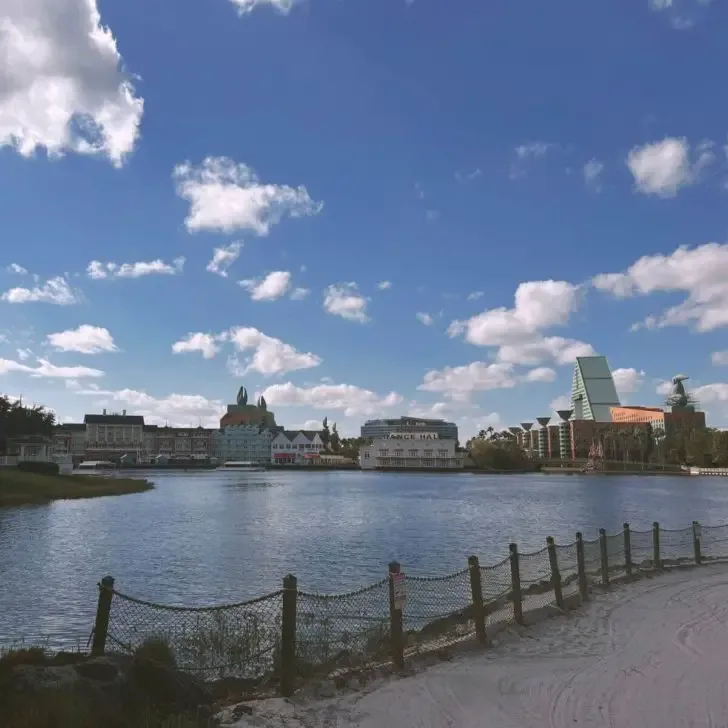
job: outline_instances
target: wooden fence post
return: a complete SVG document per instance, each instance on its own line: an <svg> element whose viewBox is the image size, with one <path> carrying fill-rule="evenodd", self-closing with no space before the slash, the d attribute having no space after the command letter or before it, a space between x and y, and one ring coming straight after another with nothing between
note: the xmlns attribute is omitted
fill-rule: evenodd
<svg viewBox="0 0 728 728"><path fill-rule="evenodd" d="M609 584L609 573L608 550L606 530L602 528L599 531L600 554L601 558L601 570L602 582L605 586Z"/></svg>
<svg viewBox="0 0 728 728"><path fill-rule="evenodd" d="M588 586L586 576L585 558L583 536L581 532L576 532L576 542L577 564L579 591L583 601L587 601L589 597L588 594Z"/></svg>
<svg viewBox="0 0 728 728"><path fill-rule="evenodd" d="M297 579L295 575L289 574L283 578L281 633L281 653L280 692L283 697L291 697L295 692L296 669L297 608Z"/></svg>
<svg viewBox="0 0 728 728"><path fill-rule="evenodd" d="M404 642L403 619L402 610L397 608L395 604L395 582L394 575L400 573L400 563L392 561L389 565L389 597L390 619L390 630L391 646L393 663L396 669L402 670L404 667Z"/></svg>
<svg viewBox="0 0 728 728"><path fill-rule="evenodd" d="M517 544L513 543L509 546L510 554L510 560L512 583L512 597L514 616L514 620L517 624L524 625L522 603L522 599L519 557Z"/></svg>
<svg viewBox="0 0 728 728"><path fill-rule="evenodd" d="M628 523L623 523L624 541L625 567L627 576L632 576L633 568L631 552L631 538L630 527Z"/></svg>
<svg viewBox="0 0 728 728"><path fill-rule="evenodd" d="M468 559L469 572L472 598L473 614L475 625L477 639L484 644L487 642L487 638L482 588L482 576L478 557L472 554Z"/></svg>
<svg viewBox="0 0 728 728"><path fill-rule="evenodd" d="M114 583L114 578L110 576L106 576L100 581L96 616L93 631L93 637L91 655L95 657L104 655L108 631Z"/></svg>
<svg viewBox="0 0 728 728"><path fill-rule="evenodd" d="M551 573L551 578L556 604L559 609L564 609L564 604L561 576L559 571L556 545L553 537L547 537L547 544Z"/></svg>
<svg viewBox="0 0 728 728"><path fill-rule="evenodd" d="M662 567L660 551L660 527L658 522L653 522L653 569L660 570Z"/></svg>
<svg viewBox="0 0 728 728"><path fill-rule="evenodd" d="M693 539L695 563L699 565L702 563L701 544L701 538L702 532L700 524L698 521L693 521L692 527L693 529Z"/></svg>

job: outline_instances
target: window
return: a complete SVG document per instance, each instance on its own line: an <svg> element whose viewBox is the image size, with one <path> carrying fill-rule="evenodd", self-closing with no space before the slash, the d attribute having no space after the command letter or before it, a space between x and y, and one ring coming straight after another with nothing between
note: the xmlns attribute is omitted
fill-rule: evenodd
<svg viewBox="0 0 728 728"><path fill-rule="evenodd" d="M363 455L364 459L368 459L370 458L370 454L369 451L365 451Z"/></svg>
<svg viewBox="0 0 728 728"><path fill-rule="evenodd" d="M423 465L426 467L433 467L434 465L434 460L430 459L425 459L427 460L423 460Z"/></svg>
<svg viewBox="0 0 728 728"><path fill-rule="evenodd" d="M382 457L387 457L389 453L388 450L389 449L383 449L379 450L379 456Z"/></svg>
<svg viewBox="0 0 728 728"><path fill-rule="evenodd" d="M445 449L439 449L438 452L438 456L443 457L447 457L448 453L449 452Z"/></svg>
<svg viewBox="0 0 728 728"><path fill-rule="evenodd" d="M419 451L416 449L409 449L408 451L408 455L411 457L417 457Z"/></svg>
<svg viewBox="0 0 728 728"><path fill-rule="evenodd" d="M427 457L432 457L433 455L433 450L431 449L426 449L428 450L424 450L424 456Z"/></svg>
<svg viewBox="0 0 728 728"><path fill-rule="evenodd" d="M402 457L404 453L404 450L402 449L395 449L394 452L395 457Z"/></svg>

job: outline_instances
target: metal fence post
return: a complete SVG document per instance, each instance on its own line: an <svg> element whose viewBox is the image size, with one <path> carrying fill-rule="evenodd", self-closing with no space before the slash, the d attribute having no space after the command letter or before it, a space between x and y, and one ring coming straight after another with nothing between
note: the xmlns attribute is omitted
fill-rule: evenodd
<svg viewBox="0 0 728 728"><path fill-rule="evenodd" d="M514 621L518 624L524 625L522 603L522 599L519 557L517 544L513 543L509 545L510 555L510 560L512 584L512 597L514 616Z"/></svg>
<svg viewBox="0 0 728 728"><path fill-rule="evenodd" d="M579 591L583 601L588 601L588 586L586 576L585 558L583 536L581 532L576 532L576 539L577 567Z"/></svg>
<svg viewBox="0 0 728 728"><path fill-rule="evenodd" d="M98 585L99 591L97 609L93 631L93 637L91 655L95 657L104 655L108 631L114 583L114 578L110 576L105 576Z"/></svg>
<svg viewBox="0 0 728 728"><path fill-rule="evenodd" d="M477 639L485 645L487 639L482 589L482 576L478 557L472 554L468 559L470 581L474 619Z"/></svg>
<svg viewBox="0 0 728 728"><path fill-rule="evenodd" d="M653 522L653 568L659 571L662 567L660 551L660 527L658 522Z"/></svg>
<svg viewBox="0 0 728 728"><path fill-rule="evenodd" d="M693 531L693 539L694 551L695 563L699 565L702 563L701 544L701 527L699 521L693 521L692 527Z"/></svg>
<svg viewBox="0 0 728 728"><path fill-rule="evenodd" d="M394 574L400 574L400 563L392 561L389 565L389 598L390 620L390 633L392 656L394 667L401 670L404 668L404 640L403 619L402 610L395 607L395 599Z"/></svg>
<svg viewBox="0 0 728 728"><path fill-rule="evenodd" d="M628 523L623 523L624 541L625 566L627 577L632 575L633 568L631 552L631 540L630 527Z"/></svg>
<svg viewBox="0 0 728 728"><path fill-rule="evenodd" d="M559 609L563 609L564 605L563 596L561 576L559 571L556 545L553 537L547 537L547 544L551 573L552 588L554 592L556 604Z"/></svg>
<svg viewBox="0 0 728 728"><path fill-rule="evenodd" d="M600 554L601 558L601 570L602 582L605 586L609 584L609 571L608 554L607 537L605 529L601 528L599 532Z"/></svg>
<svg viewBox="0 0 728 728"><path fill-rule="evenodd" d="M283 697L291 697L295 690L296 666L297 608L297 579L295 575L289 574L283 578L280 662L280 692Z"/></svg>

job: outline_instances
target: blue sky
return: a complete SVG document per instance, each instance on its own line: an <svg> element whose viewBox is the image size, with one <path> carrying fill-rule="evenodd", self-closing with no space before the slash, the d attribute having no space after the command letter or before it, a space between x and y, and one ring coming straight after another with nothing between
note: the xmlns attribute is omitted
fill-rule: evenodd
<svg viewBox="0 0 728 728"><path fill-rule="evenodd" d="M327 416L350 435L370 416L412 413L456 419L465 437L487 424L504 426L544 415L569 391L575 355L606 354L625 402L659 406L665 379L685 372L712 425L728 426L728 248L726 234L728 104L721 94L728 6L718 0L655 0L536 3L424 0L126 0L36 0L11 3L0 37L0 123L0 390L48 405L67 421L104 407L144 414L151 423L212 424L241 383L266 397L280 424L299 426Z"/></svg>

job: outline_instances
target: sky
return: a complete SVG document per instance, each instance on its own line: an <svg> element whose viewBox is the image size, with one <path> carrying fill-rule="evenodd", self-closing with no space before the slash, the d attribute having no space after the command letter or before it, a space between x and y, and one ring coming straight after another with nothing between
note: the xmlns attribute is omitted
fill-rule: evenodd
<svg viewBox="0 0 728 728"><path fill-rule="evenodd" d="M728 104L723 95L728 4L722 0L564 0L518 3L507 0L243 0L0 0L0 392L51 407L63 422L103 409L143 414L149 423L214 426L240 385L265 398L281 426L316 427L325 416L349 436L368 418L409 414L454 419L464 440L486 426L499 428L551 414L566 402L576 355L606 355L623 403L660 406L669 378L681 372L714 427L728 426Z"/></svg>

